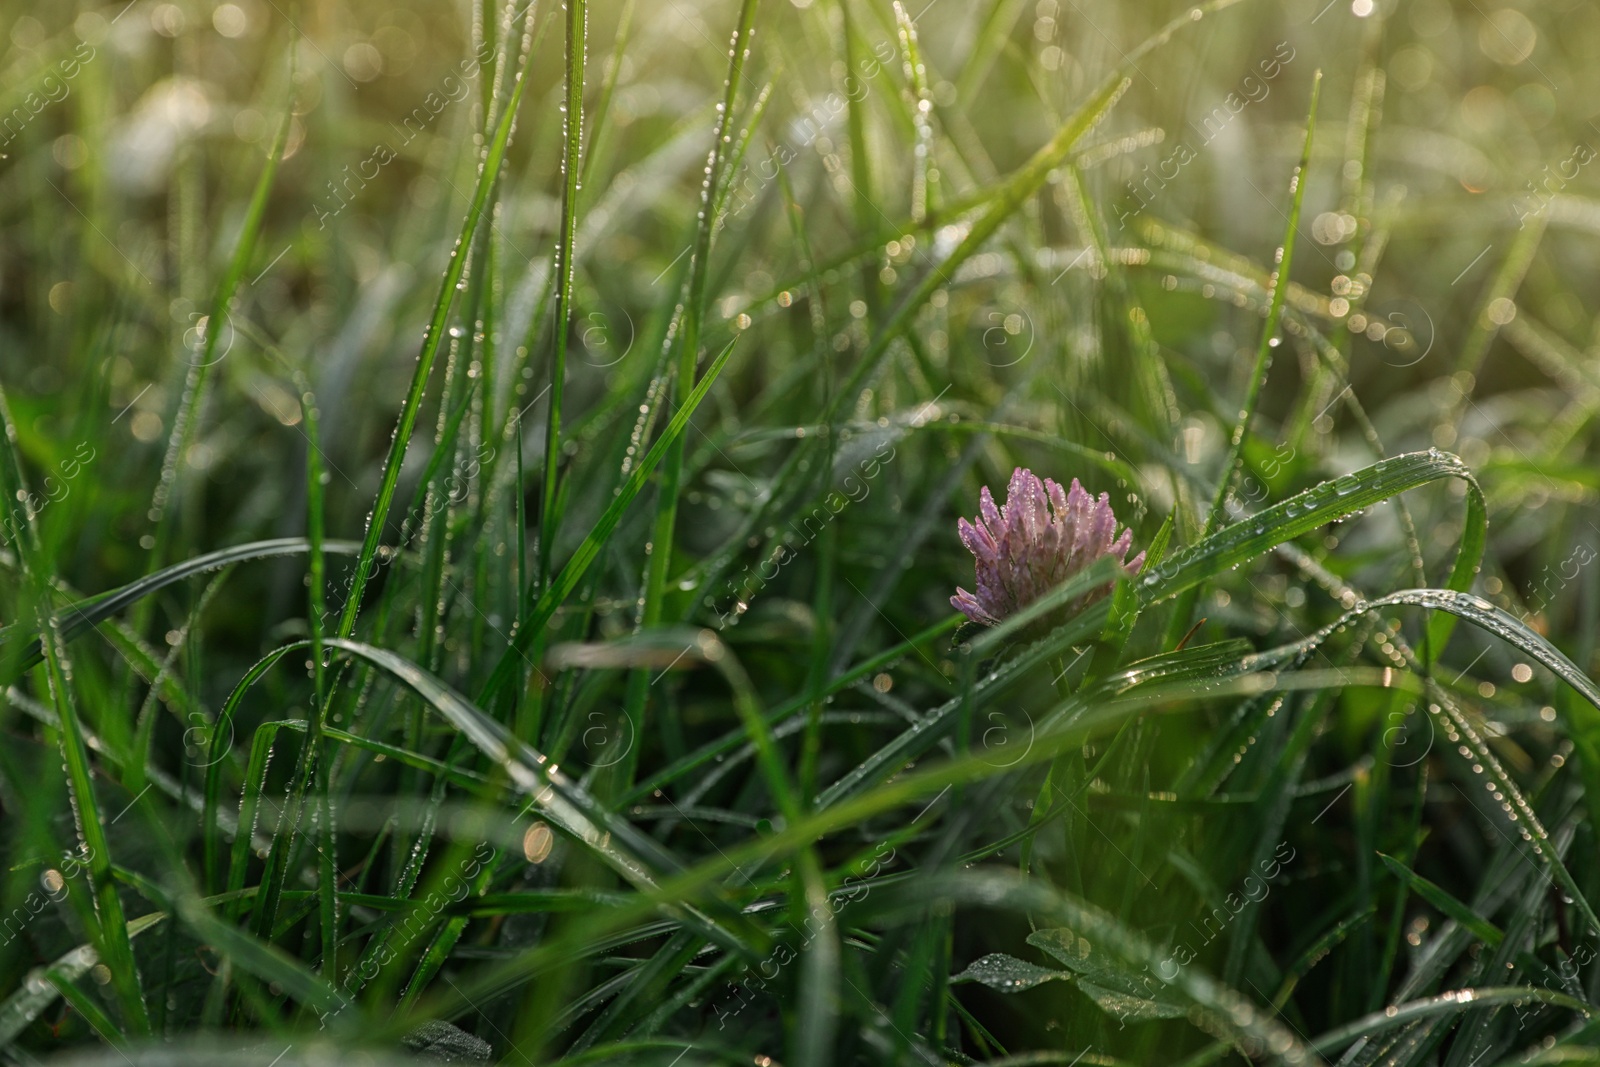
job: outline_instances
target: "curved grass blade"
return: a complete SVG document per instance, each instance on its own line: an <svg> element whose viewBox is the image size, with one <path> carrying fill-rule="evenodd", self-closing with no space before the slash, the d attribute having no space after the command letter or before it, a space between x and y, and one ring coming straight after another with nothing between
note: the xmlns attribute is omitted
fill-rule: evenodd
<svg viewBox="0 0 1600 1067"><path fill-rule="evenodd" d="M1486 542L1487 521L1484 497L1471 470L1454 455L1434 449L1386 459L1350 474L1323 483L1219 531L1172 555L1140 577L1136 588L1147 605L1176 594L1284 543L1408 490L1445 478L1459 478L1467 484L1465 528L1447 586L1450 590L1465 591L1479 567ZM1439 647L1447 640L1451 625L1435 620L1429 634Z"/></svg>
<svg viewBox="0 0 1600 1067"><path fill-rule="evenodd" d="M661 883L654 892L642 894L632 903L589 916L542 944L513 958L491 964L475 975L465 976L450 993L439 993L416 1004L411 1012L386 1024L385 1031L425 1018L448 1017L468 1009L476 999L501 994L567 960L596 938L614 933L656 914L664 902L683 902L720 886L731 873L760 866L812 844L831 833L848 830L881 813L926 803L951 786L993 777L998 773L990 754L979 751L897 776L875 788L816 809L797 822L735 846L726 846L694 868ZM1099 704L1091 714L1080 715L1062 729L1040 733L1035 744L1008 772L1044 763L1083 744L1091 736L1119 725L1149 708L1179 699L1162 687L1152 686L1149 694L1128 693L1115 702ZM1033 661L1041 662L1060 651L1045 644ZM1161 670L1159 664L1129 673L1135 678ZM1326 688L1329 679L1315 678L1309 687ZM1225 649L1231 660L1239 660L1237 645ZM1201 650L1187 649L1175 659L1184 660ZM1279 675L1273 684L1283 686L1291 681Z"/></svg>
<svg viewBox="0 0 1600 1067"><path fill-rule="evenodd" d="M1404 604L1443 610L1471 622L1516 646L1538 660L1586 699L1600 714L1600 687L1547 639L1501 608L1477 595L1453 590L1421 589L1403 591L1375 599L1365 606L1368 610L1392 604Z"/></svg>
<svg viewBox="0 0 1600 1067"><path fill-rule="evenodd" d="M1484 987L1460 989L1386 1008L1312 1039L1311 1048L1319 1052L1335 1051L1354 1041L1426 1020L1530 1000L1570 1009L1585 1018L1591 1016L1591 1006L1564 993L1532 986Z"/></svg>
<svg viewBox="0 0 1600 1067"><path fill-rule="evenodd" d="M88 973L100 959L92 944L84 944L66 953L51 963L31 970L23 980L19 988L0 1004L0 1049L8 1048L27 1027L54 1003L60 991L52 982L59 979L75 981ZM154 912L129 921L127 926L129 938L135 937L167 917L164 913Z"/></svg>
<svg viewBox="0 0 1600 1067"><path fill-rule="evenodd" d="M1307 1064L1315 1062L1314 1055L1297 1034L1265 1012L1253 1011L1245 998L1189 963L1170 976L1163 973L1164 953L1141 935L1091 903L1010 870L981 868L943 872L910 882L903 888L869 896L863 903L867 911L890 915L927 909L934 902L1017 912L1055 923L1090 941L1095 951L1123 964L1113 972L1131 987L1145 989L1144 1000L1159 995L1160 1012L1168 1014L1167 1000L1181 998L1194 1006L1186 1013L1191 1024L1218 1037L1231 1039L1248 1053L1270 1054L1280 1062ZM1101 965L1094 973L1095 979L1113 971ZM1075 956L1060 954L1058 959L1077 961ZM1090 975L1080 974L1080 984Z"/></svg>
<svg viewBox="0 0 1600 1067"><path fill-rule="evenodd" d="M309 642L297 642L273 650L256 662L234 686L210 729L203 796L203 885L208 891L217 892L221 883L220 863L221 841L219 814L221 771L225 757L233 742L233 717L245 693L275 664L288 653L309 646ZM246 799L241 805L242 820L237 826L233 869L242 871L244 853L250 845L254 829L254 808L249 799L249 784L260 776L246 772ZM238 887L242 885L242 872L238 879Z"/></svg>
<svg viewBox="0 0 1600 1067"><path fill-rule="evenodd" d="M63 641L69 642L126 607L161 589L194 576L231 566L236 563L309 552L312 545L304 538L280 538L249 543L204 554L170 566L97 598L66 607L56 618ZM14 674L5 678L3 684L8 684L23 672L43 662L43 648L37 638L22 656ZM323 544L323 552L338 554L356 554L360 547L354 542L330 541ZM17 624L0 629L0 647L14 639L18 631Z"/></svg>
<svg viewBox="0 0 1600 1067"><path fill-rule="evenodd" d="M525 745L500 724L427 672L393 652L347 639L329 638L327 644L375 664L405 683L508 775L518 791L530 796L551 821L599 855L605 862L635 886L644 889L654 888L658 876L681 869L679 862L654 841L609 811L565 776L546 757ZM724 924L691 907L684 917L706 937L738 952L747 950L744 932L726 929Z"/></svg>
<svg viewBox="0 0 1600 1067"><path fill-rule="evenodd" d="M1356 605L1352 610L1305 640L1246 658L1249 666L1267 671L1282 663L1301 660L1338 628L1369 612L1388 606L1407 605L1439 610L1466 620L1511 643L1540 662L1585 699L1594 708L1594 715L1585 714L1585 730L1600 714L1600 688L1546 639L1500 608L1478 596L1449 589L1405 590ZM1446 735L1459 742L1496 785L1502 808L1553 878L1565 890L1593 930L1600 934L1600 918L1559 856L1549 847L1549 835L1535 811L1476 729L1456 707L1442 687L1430 677L1424 681L1432 701L1428 712L1440 720Z"/></svg>
<svg viewBox="0 0 1600 1067"><path fill-rule="evenodd" d="M748 736L743 730L735 730L685 756L634 787L624 798L629 803L637 803L652 793L709 764L747 742ZM833 679L819 695L825 698L875 674L898 660L915 653L922 646L956 629L963 616L951 616L893 647L868 659ZM810 694L791 699L770 714L767 721L773 727L806 709L814 699Z"/></svg>

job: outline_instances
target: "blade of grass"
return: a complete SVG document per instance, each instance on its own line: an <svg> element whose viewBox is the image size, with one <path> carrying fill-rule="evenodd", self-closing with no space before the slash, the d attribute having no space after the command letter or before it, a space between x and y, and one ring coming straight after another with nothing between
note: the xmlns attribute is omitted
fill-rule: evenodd
<svg viewBox="0 0 1600 1067"><path fill-rule="evenodd" d="M1076 144L1103 119L1131 83L1131 73L1140 58L1166 42L1180 29L1195 23L1207 15L1231 6L1239 0L1211 0L1176 18L1134 49L1052 136L1022 166L980 202L981 210L953 251L927 268L919 282L900 299L876 333L861 360L828 407L823 422L836 424L846 404L853 404L868 381L878 372L894 341L911 325L916 313L936 292L948 286L957 269L978 252L1045 182L1053 170L1069 157ZM755 509L727 544L741 546L757 531L773 524L774 513L787 503L798 474L812 459L815 443L809 438L792 451L774 480L775 488L759 508ZM734 556L725 549L707 564L694 567L685 579L703 588L718 586Z"/></svg>
<svg viewBox="0 0 1600 1067"><path fill-rule="evenodd" d="M65 607L55 616L62 640L70 642L122 610L159 590L197 575L239 563L310 551L309 542L302 538L281 538L249 543L204 554L170 566L95 599ZM10 666L13 673L0 677L0 684L9 684L22 672L44 662L44 647L37 637L25 647L15 641L27 629L15 624L0 629L0 647L21 651L20 662ZM354 555L360 547L354 542L331 541L323 545L324 552Z"/></svg>
<svg viewBox="0 0 1600 1067"><path fill-rule="evenodd" d="M478 181L462 229L456 241L436 299L410 386L386 457L381 485L368 520L360 554L352 573L337 632L342 639L353 632L365 588L369 581L403 464L434 363L445 337L458 286L463 278L479 223L487 211L487 203L514 131L516 116L528 81L531 53L517 76L512 95L492 140L486 145L480 161ZM256 934L268 937L274 927L293 835L282 821L267 855L254 915ZM281 820L304 811L304 799L315 773L317 746L310 737L302 748L288 802L282 810ZM319 704L318 718L327 716L330 707L326 701ZM535 4L529 4L527 18L535 18Z"/></svg>
<svg viewBox="0 0 1600 1067"><path fill-rule="evenodd" d="M31 1023L53 1004L60 992L54 982L57 978L75 981L88 973L100 959L92 944L83 944L64 954L49 964L30 971L19 987L0 1006L0 1049L8 1049ZM164 913L154 912L131 920L128 924L129 937L135 937L167 917Z"/></svg>
<svg viewBox="0 0 1600 1067"><path fill-rule="evenodd" d="M164 566L164 559L172 533L172 520L167 507L177 488L178 477L189 451L212 366L219 362L217 347L224 334L232 335L229 310L255 250L265 216L270 193L288 141L294 107L291 101L285 108L251 197L233 253L217 287L203 329L202 349L199 364L191 363L151 505L156 527L150 555L150 570L158 570ZM134 628L137 633L145 630L145 608L141 608ZM290 78L292 84L294 63L291 53Z"/></svg>
<svg viewBox="0 0 1600 1067"><path fill-rule="evenodd" d="M1280 342L1279 332L1290 282L1292 264L1311 156L1322 77L1320 69L1314 73L1302 152L1290 182L1291 204L1286 220L1283 238L1274 259L1269 308L1258 343L1255 362L1229 443L1216 491L1202 528L1202 537L1209 535L1223 522L1226 505L1270 366L1273 352ZM1169 623L1168 644L1173 644L1192 625L1194 605L1199 595L1198 585L1181 600Z"/></svg>
<svg viewBox="0 0 1600 1067"><path fill-rule="evenodd" d="M1334 1052L1358 1040L1440 1016L1449 1016L1480 1009L1487 1010L1506 1004L1515 1004L1530 1000L1567 1008L1587 1019L1591 1009L1587 1004L1563 993L1531 986L1461 988L1460 989L1390 1007L1324 1033L1311 1041L1310 1047L1319 1052Z"/></svg>
<svg viewBox="0 0 1600 1067"><path fill-rule="evenodd" d="M700 357L701 332L712 239L718 225L717 200L722 190L725 151L750 47L758 0L743 0L730 47L730 59L702 184L695 236L690 252L689 277L679 312L678 360L674 377L667 382L664 403L670 408L676 397L692 387ZM676 525L684 463L684 442L674 435L664 459L651 536L651 549L641 603L639 629L648 629L660 622L674 552ZM629 682L624 711L635 738L642 735L644 707L648 696L649 680L646 672L636 672ZM638 755L631 749L610 776L620 790L631 786Z"/></svg>
<svg viewBox="0 0 1600 1067"><path fill-rule="evenodd" d="M603 807L591 795L579 788L543 756L519 741L503 726L427 672L393 652L351 640L330 637L326 643L380 667L410 687L508 775L519 791L533 798L549 820L582 843L637 887L654 886L657 873L679 870L679 864L655 842ZM746 947L741 932L724 928L724 924L691 908L685 917L708 938L740 951Z"/></svg>
<svg viewBox="0 0 1600 1067"><path fill-rule="evenodd" d="M320 416L307 382L301 381L301 407L307 442L307 520L310 551L309 567L308 616L314 694L317 708L328 708L327 685L323 645L323 621L325 602L325 564L324 473L318 426ZM329 768L324 754L323 717L313 716L305 745L317 749L313 754L315 779L313 785L318 814L318 858L319 910L322 954L322 975L330 984L339 981L338 956L339 938L337 856L332 807L329 797Z"/></svg>
<svg viewBox="0 0 1600 1067"><path fill-rule="evenodd" d="M912 99L915 134L913 182L911 198L911 214L914 221L921 223L930 217L937 217L939 209L939 171L934 157L933 102L927 80L927 73L921 57L915 22L899 0L894 0L893 9L905 74Z"/></svg>
<svg viewBox="0 0 1600 1067"><path fill-rule="evenodd" d="M562 170L561 222L556 253L556 297L554 349L550 374L545 459L540 512L539 587L542 592L549 582L554 540L560 519L557 510L557 486L560 459L562 403L565 383L568 336L571 326L573 289L575 278L575 240L580 182L583 169L583 99L587 44L588 0L566 0L565 102L562 108L565 140Z"/></svg>
<svg viewBox="0 0 1600 1067"><path fill-rule="evenodd" d="M365 536L351 579L337 629L338 637L347 637L353 632L365 588L371 576L409 442L417 419L433 365L443 341L459 283L467 265L467 254L487 207L488 195L498 176L514 130L516 116L529 81L532 58L531 50L517 76L511 97L492 140L484 147L473 197L439 289L406 398L385 460L379 492L367 520ZM535 19L537 3L528 5L526 19Z"/></svg>
<svg viewBox="0 0 1600 1067"><path fill-rule="evenodd" d="M94 943L110 973L124 1028L135 1037L150 1034L151 1024L131 946L131 936L112 869L107 826L94 789L93 771L70 677L64 639L58 621L43 619L46 682L61 725L58 739L70 787L71 805L81 848L85 855L94 897L97 930Z"/></svg>
<svg viewBox="0 0 1600 1067"><path fill-rule="evenodd" d="M872 789L810 813L800 821L737 845L720 848L716 856L644 893L635 903L586 917L583 923L514 958L490 965L474 976L465 976L452 991L419 1001L410 1015L387 1024L398 1029L423 1018L448 1017L467 1008L474 1000L504 991L562 961L595 938L654 913L663 903L687 900L722 883L734 871L755 868L837 831L858 827L877 814L915 805L922 806L952 785L992 778L998 773L990 754L976 752L903 774ZM1147 710L1180 698L1169 686L1152 685L1147 693L1129 692L1112 703L1097 704L1060 730L1040 734L1033 748L1004 773L1043 763L1083 745L1087 738L1116 727ZM1216 694L1216 665L1207 664L1186 685L1191 696L1202 678L1212 685L1207 691ZM1326 687L1327 677L1308 679L1310 688ZM1276 686L1290 686L1291 680L1278 676ZM1040 655L1049 656L1056 651L1047 647ZM1027 883L1044 889L1037 879Z"/></svg>
<svg viewBox="0 0 1600 1067"><path fill-rule="evenodd" d="M1379 852L1379 858L1387 869L1421 897L1448 917L1460 923L1478 939L1491 947L1497 947L1503 939L1503 933L1490 922L1474 913L1469 907L1435 883L1419 875L1391 856Z"/></svg>
<svg viewBox="0 0 1600 1067"><path fill-rule="evenodd" d="M517 632L486 683L479 702L488 705L517 672L516 662L524 656L526 648L544 628L561 605L576 587L605 544L630 504L639 494L673 443L680 438L691 417L717 380L733 351L734 341L730 342L712 362L664 430L619 489L593 528L549 586L543 590L530 611L527 626Z"/></svg>

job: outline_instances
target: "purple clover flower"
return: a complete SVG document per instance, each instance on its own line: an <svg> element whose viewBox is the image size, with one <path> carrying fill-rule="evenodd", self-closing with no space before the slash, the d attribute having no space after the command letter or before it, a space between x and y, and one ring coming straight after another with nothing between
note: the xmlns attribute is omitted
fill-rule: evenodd
<svg viewBox="0 0 1600 1067"><path fill-rule="evenodd" d="M997 507L987 486L981 490L978 521L958 520L959 537L976 559L976 595L958 587L950 603L974 622L992 627L1018 612L1100 558L1110 555L1135 574L1144 563L1145 553L1125 561L1132 542L1132 531L1124 528L1120 534L1108 494L1102 493L1097 501L1074 478L1068 491L1050 479L1041 480L1027 469L1017 467L1010 478L1005 506ZM1070 614L1105 592L1099 590L1066 607Z"/></svg>

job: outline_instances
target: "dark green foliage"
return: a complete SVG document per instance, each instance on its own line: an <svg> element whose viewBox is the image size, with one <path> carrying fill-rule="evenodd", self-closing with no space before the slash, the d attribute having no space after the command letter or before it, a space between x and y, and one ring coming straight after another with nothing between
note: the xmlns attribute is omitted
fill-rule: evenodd
<svg viewBox="0 0 1600 1067"><path fill-rule="evenodd" d="M1590 197L1600 22L1587 4L1454 8L1443 0L1167 3L833 0L505 3L10 4L0 66L0 1058L78 1064L706 1064L1489 1065L1600 1063L1600 840L1600 593L1594 292L1600 203ZM996 627L970 625L948 605L973 572L954 525L1018 466L1106 494L1148 559L1138 575L1101 560Z"/></svg>

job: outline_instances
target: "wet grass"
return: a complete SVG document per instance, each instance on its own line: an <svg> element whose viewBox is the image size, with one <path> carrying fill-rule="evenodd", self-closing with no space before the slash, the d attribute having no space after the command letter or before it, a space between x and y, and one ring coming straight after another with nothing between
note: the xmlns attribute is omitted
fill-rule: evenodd
<svg viewBox="0 0 1600 1067"><path fill-rule="evenodd" d="M298 1064L414 1054L509 1064L1487 1064L1600 1062L1596 990L1600 583L1593 291L1600 201L1589 197L1599 26L1586 6L1455 10L1439 0L1321 5L793 2L220 6L142 1L9 12L0 60L0 683L3 687L0 1054L10 1062ZM997 628L963 628L948 599L973 573L954 526L1019 466L1105 494L1148 558L1138 575L1096 564Z"/></svg>

